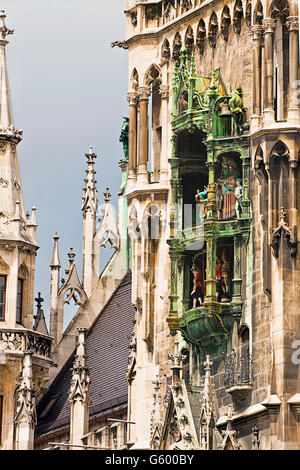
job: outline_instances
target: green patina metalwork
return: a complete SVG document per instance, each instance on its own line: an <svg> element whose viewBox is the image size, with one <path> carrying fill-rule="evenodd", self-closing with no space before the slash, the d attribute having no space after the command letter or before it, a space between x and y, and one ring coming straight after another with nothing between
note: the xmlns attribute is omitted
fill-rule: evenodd
<svg viewBox="0 0 300 470"><path fill-rule="evenodd" d="M187 68L187 51L183 46L180 61L175 67L173 82L172 156L169 160L171 167L171 186L170 237L171 275L170 312L168 320L171 334L175 334L176 330L181 330L187 340L196 345L209 354L217 354L226 343L230 348L229 340L233 323L241 317L242 307L242 283L241 260L242 246L249 242L251 214L249 191L250 147L248 133L248 124L245 120L245 111L243 107L243 96L241 87L232 93L228 94L219 69L213 71L206 77L196 77L193 53ZM183 193L181 174L187 165L199 164L200 156L190 155L179 145L180 137L187 134L191 136L197 132L206 152L206 161L202 164L207 167L208 181L206 192L199 195L200 206L205 208L204 222L185 228L183 224ZM234 155L240 166L240 179L242 187L240 194L239 209L241 213L239 218L231 217L223 221L218 215L218 173L221 163L225 177L226 161L225 155ZM205 244L206 250L206 289L204 303L198 308L189 309L188 274L181 276L179 266L191 246L202 239ZM230 302L217 302L216 259L217 247L219 239L226 240L233 240L233 275ZM179 281L187 283L182 290L178 288ZM178 297L183 290L183 298ZM230 188L231 193L235 190Z"/></svg>

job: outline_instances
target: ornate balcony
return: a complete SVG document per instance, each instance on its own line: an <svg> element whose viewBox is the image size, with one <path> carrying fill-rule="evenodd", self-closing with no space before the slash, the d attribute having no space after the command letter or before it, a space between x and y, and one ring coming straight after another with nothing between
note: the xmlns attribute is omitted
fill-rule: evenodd
<svg viewBox="0 0 300 470"><path fill-rule="evenodd" d="M51 362L51 350L52 338L50 337L35 331L22 328L0 328L0 352L2 355L7 355L22 356L26 352L33 352L33 358L45 360Z"/></svg>
<svg viewBox="0 0 300 470"><path fill-rule="evenodd" d="M252 366L251 357L248 351L242 355L239 355L234 351L226 355L225 360L225 364L224 385L226 389L226 392L231 394L235 398L240 401L244 400L252 390Z"/></svg>
<svg viewBox="0 0 300 470"><path fill-rule="evenodd" d="M230 304L223 304L215 302L215 310L211 303L208 308L204 305L185 312L180 320L180 329L187 340L200 347L208 354L212 356L221 353L223 345L229 340L230 332L234 322L234 317L232 314L232 308Z"/></svg>

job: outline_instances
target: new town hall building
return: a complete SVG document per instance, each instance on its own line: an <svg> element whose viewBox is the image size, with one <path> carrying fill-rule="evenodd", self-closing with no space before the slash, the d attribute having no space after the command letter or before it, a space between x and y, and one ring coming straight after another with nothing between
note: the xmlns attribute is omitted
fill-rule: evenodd
<svg viewBox="0 0 300 470"><path fill-rule="evenodd" d="M298 7L296 0L228 0L126 0L126 37L112 43L128 54L128 116L120 133L125 155L120 159L121 185L118 197L118 218L115 222L108 189L104 192L105 208L101 222L97 222L98 197L94 166L96 155L91 147L86 155L87 165L81 210L83 222L82 272L79 276L71 248L65 279L61 279L58 234L54 235L50 293L50 325L46 324L40 296L34 293L35 258L37 250L35 209L25 214L16 148L23 134L14 127L5 53L9 31L1 11L0 42L0 332L0 442L3 449L170 449L221 450L300 449L300 252L298 244L300 220L300 178L298 161L300 144ZM67 328L63 330L64 304L73 301L79 308ZM100 275L100 248L109 242L115 251Z"/></svg>

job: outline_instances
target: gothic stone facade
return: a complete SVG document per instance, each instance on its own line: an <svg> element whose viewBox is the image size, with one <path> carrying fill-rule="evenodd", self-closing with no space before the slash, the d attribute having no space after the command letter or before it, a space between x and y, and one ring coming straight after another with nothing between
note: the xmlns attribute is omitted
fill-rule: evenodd
<svg viewBox="0 0 300 470"><path fill-rule="evenodd" d="M300 333L299 254L298 246L299 206L299 102L297 92L299 73L298 14L297 1L236 0L232 1L168 0L139 2L128 0L126 12L126 40L112 43L127 50L129 58L129 174L127 192L133 280L132 300L136 308L136 350L134 376L129 377L129 419L137 423L130 427L128 442L135 448L295 449L299 448L299 365L294 353ZM167 363L166 354L171 352L171 363Z"/></svg>

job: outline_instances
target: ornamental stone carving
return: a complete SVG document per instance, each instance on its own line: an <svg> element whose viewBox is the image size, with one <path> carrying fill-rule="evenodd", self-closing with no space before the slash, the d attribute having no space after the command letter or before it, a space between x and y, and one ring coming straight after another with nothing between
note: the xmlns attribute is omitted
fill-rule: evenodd
<svg viewBox="0 0 300 470"><path fill-rule="evenodd" d="M286 20L286 25L289 31L298 31L299 29L299 18L295 16L288 16Z"/></svg>
<svg viewBox="0 0 300 470"><path fill-rule="evenodd" d="M127 95L127 100L129 104L129 106L137 106L138 102L138 96L136 92L129 92Z"/></svg>
<svg viewBox="0 0 300 470"><path fill-rule="evenodd" d="M161 99L168 99L169 97L169 86L167 85L161 85L160 87L160 91Z"/></svg>
<svg viewBox="0 0 300 470"><path fill-rule="evenodd" d="M137 25L137 12L132 12L131 15L131 23L133 27L136 27Z"/></svg>
<svg viewBox="0 0 300 470"><path fill-rule="evenodd" d="M271 18L266 18L268 19L263 20L263 27L265 34L274 34L276 22L275 20Z"/></svg>
<svg viewBox="0 0 300 470"><path fill-rule="evenodd" d="M148 100L151 94L151 91L149 87L139 87L138 90L139 101L144 100Z"/></svg>
<svg viewBox="0 0 300 470"><path fill-rule="evenodd" d="M251 28L252 37L253 41L261 41L262 39L263 30L263 26L261 25L253 25Z"/></svg>
<svg viewBox="0 0 300 470"><path fill-rule="evenodd" d="M26 353L31 351L33 355L41 356L44 358L50 359L51 347L51 339L29 331L30 330L18 330L18 331L11 329L0 329L0 350L13 353L16 352L22 352Z"/></svg>
<svg viewBox="0 0 300 470"><path fill-rule="evenodd" d="M35 403L35 395L33 387L32 360L32 353L28 351L25 355L23 362L22 371L19 380L19 384L16 389L15 394L15 404L16 402L15 418L14 420L16 424L25 423L35 427L37 421Z"/></svg>
<svg viewBox="0 0 300 470"><path fill-rule="evenodd" d="M0 135L6 136L7 137L11 137L16 139L19 141L22 139L23 135L23 129L19 130L15 129L12 125L7 127L4 126L0 126Z"/></svg>

